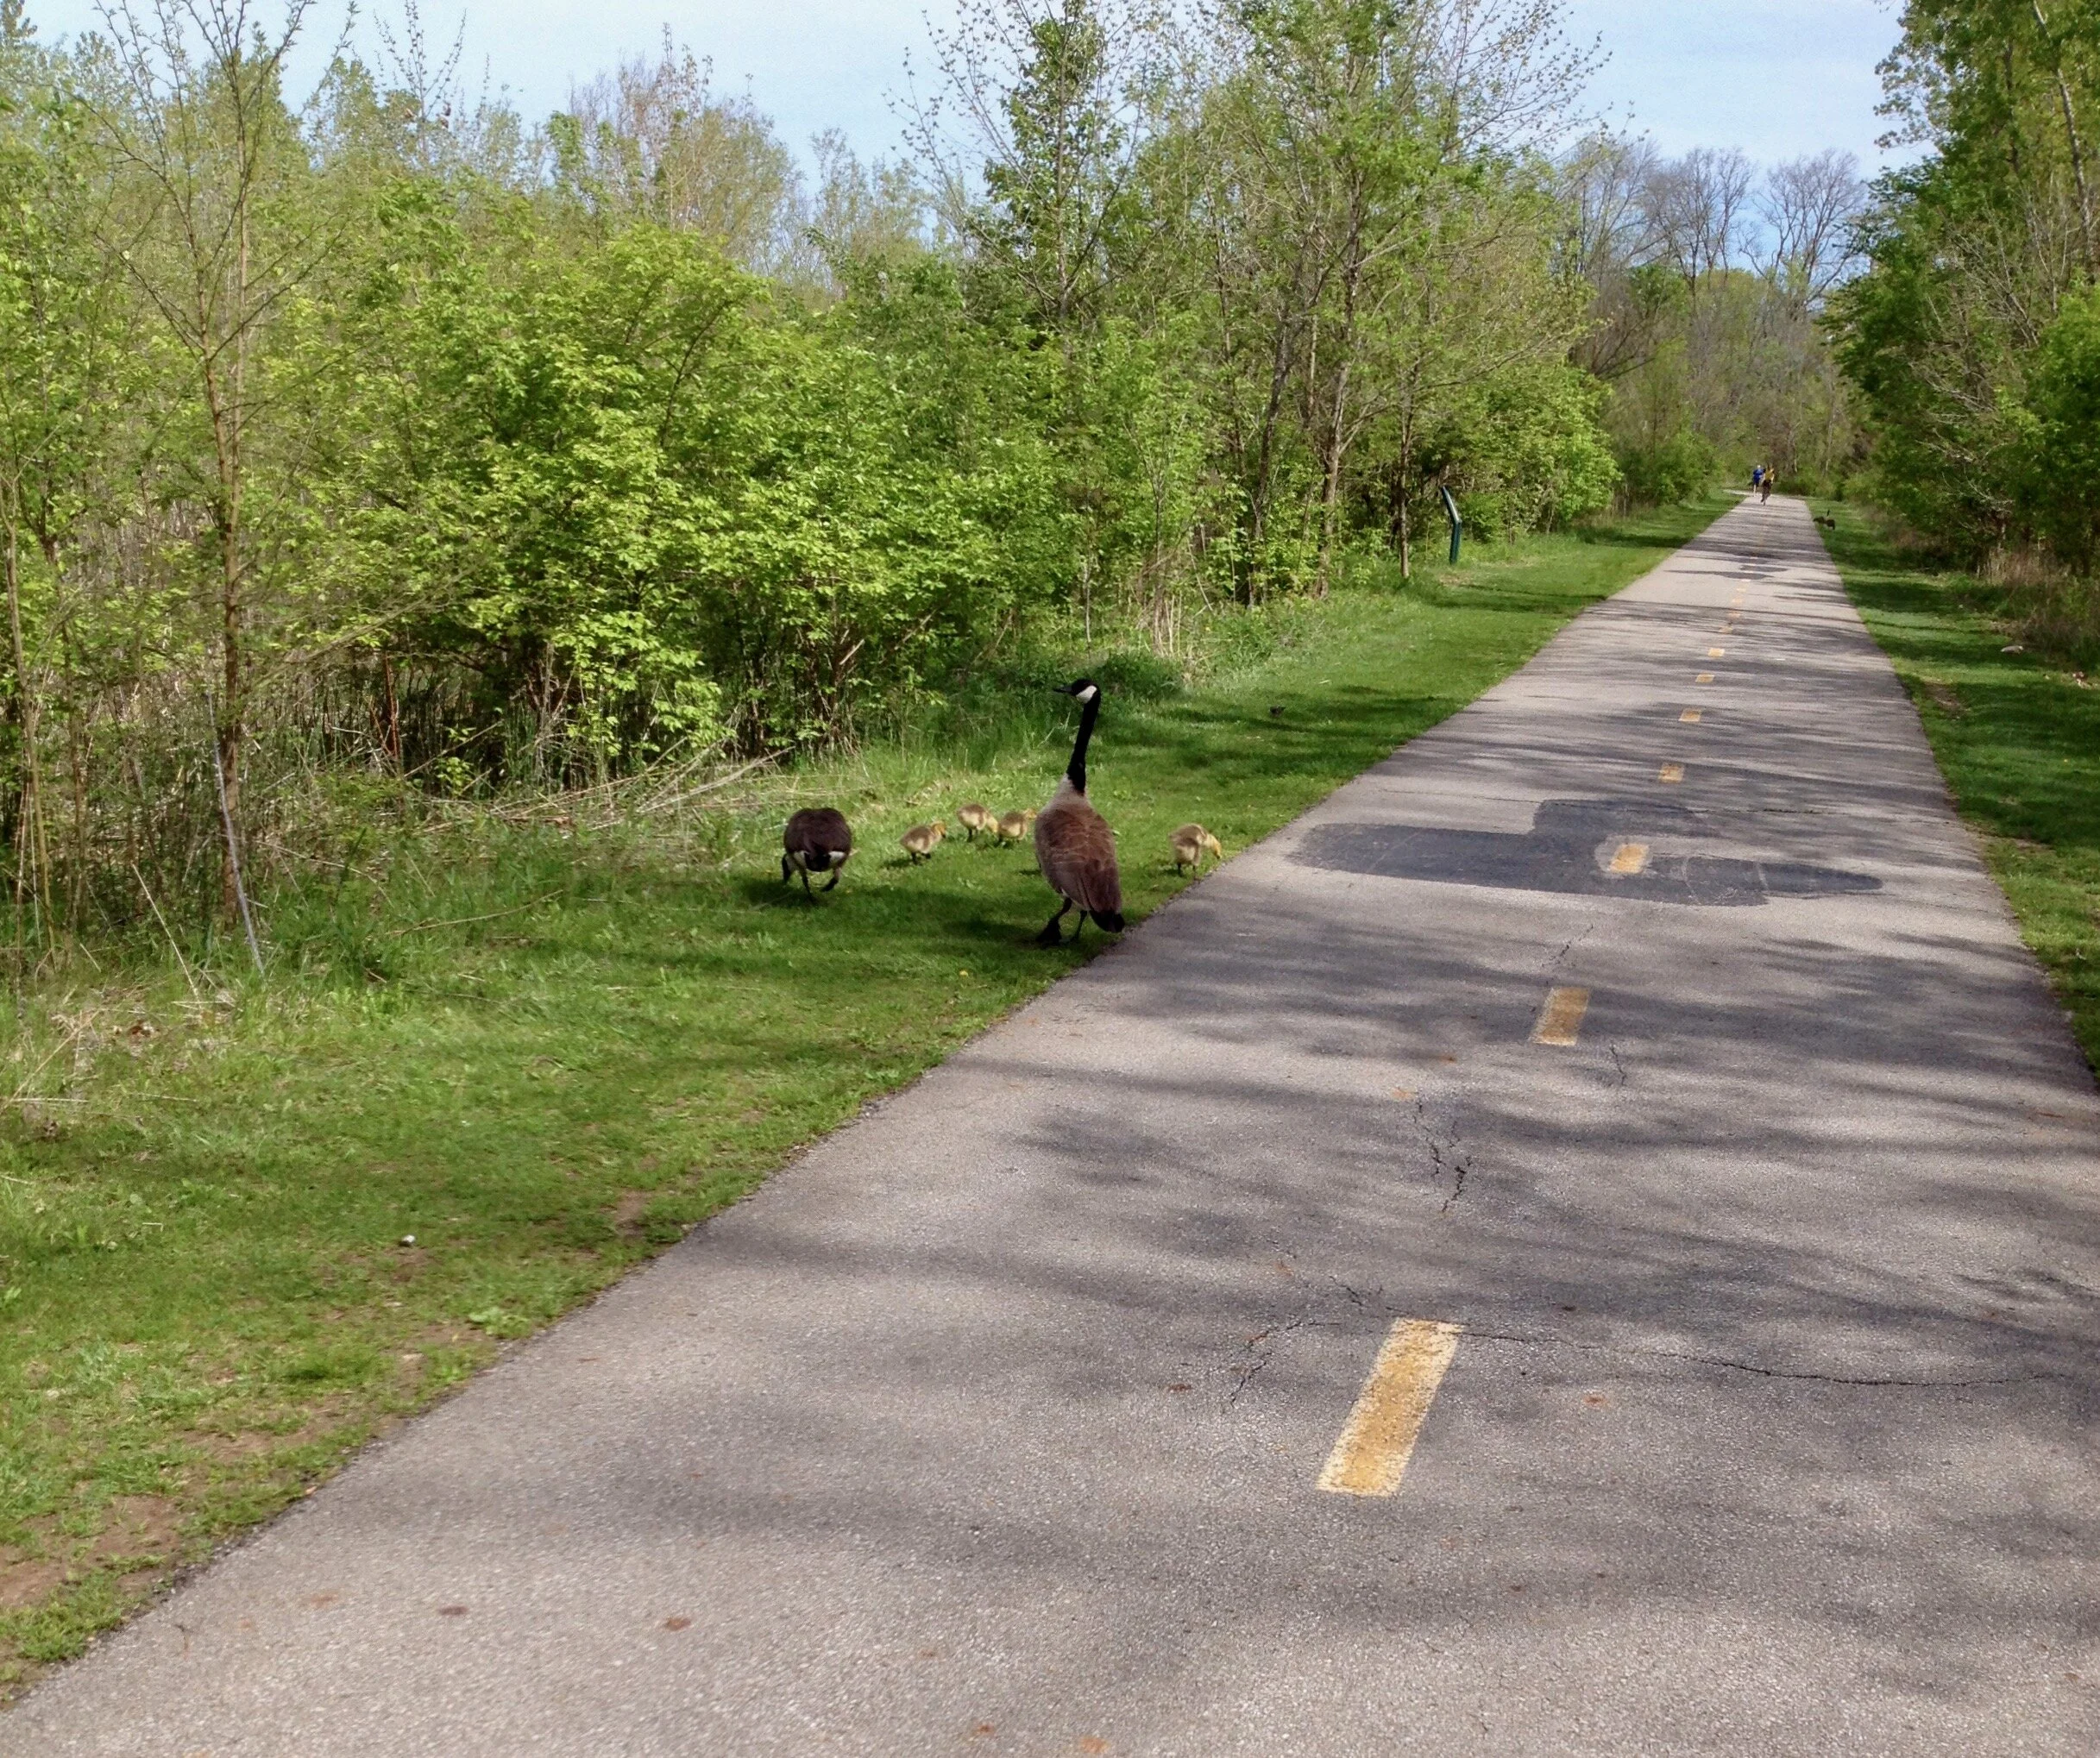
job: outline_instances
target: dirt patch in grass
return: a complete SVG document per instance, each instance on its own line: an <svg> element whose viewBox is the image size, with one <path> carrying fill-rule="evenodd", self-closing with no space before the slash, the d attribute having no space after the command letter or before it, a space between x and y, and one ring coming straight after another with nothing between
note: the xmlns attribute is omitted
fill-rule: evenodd
<svg viewBox="0 0 2100 1758"><path fill-rule="evenodd" d="M643 1215L654 1199L655 1192L635 1190L622 1191L609 1212L610 1223L616 1231L631 1238L639 1239Z"/></svg>
<svg viewBox="0 0 2100 1758"><path fill-rule="evenodd" d="M49 1600L64 1585L111 1564L132 1564L125 1578L141 1585L158 1577L179 1549L182 1511L174 1499L153 1494L115 1497L102 1507L100 1529L85 1539L72 1539L60 1531L55 1517L43 1516L27 1523L35 1542L29 1548L9 1548L0 1554L0 1610L16 1610Z"/></svg>
<svg viewBox="0 0 2100 1758"><path fill-rule="evenodd" d="M157 1559L173 1550L179 1540L182 1511L174 1499L149 1494L115 1497L106 1510L104 1527L77 1560L92 1566L119 1560L142 1557Z"/></svg>
<svg viewBox="0 0 2100 1758"><path fill-rule="evenodd" d="M0 1554L0 1610L14 1610L41 1604L53 1597L67 1578L67 1565L60 1560L12 1552Z"/></svg>
<svg viewBox="0 0 2100 1758"><path fill-rule="evenodd" d="M289 1431L248 1431L229 1434L210 1433L193 1435L193 1443L216 1462L224 1465L242 1465L281 1453L295 1452L328 1439L341 1423L316 1419Z"/></svg>

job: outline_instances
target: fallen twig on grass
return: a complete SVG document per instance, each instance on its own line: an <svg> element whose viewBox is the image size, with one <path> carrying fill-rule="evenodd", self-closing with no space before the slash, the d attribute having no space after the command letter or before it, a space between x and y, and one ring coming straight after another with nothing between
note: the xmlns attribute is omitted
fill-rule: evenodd
<svg viewBox="0 0 2100 1758"><path fill-rule="evenodd" d="M495 920L526 911L562 895L558 888L522 904L495 912L467 917L412 924L386 931L381 938L393 938L414 932Z"/></svg>
<svg viewBox="0 0 2100 1758"><path fill-rule="evenodd" d="M173 936L136 863L130 863L135 876L176 957L193 999L201 1001L201 996L189 965Z"/></svg>
<svg viewBox="0 0 2100 1758"><path fill-rule="evenodd" d="M643 816L662 811L724 788L756 769L775 763L783 753L768 753L743 765L730 774L675 796L646 802L634 808L634 816Z"/></svg>

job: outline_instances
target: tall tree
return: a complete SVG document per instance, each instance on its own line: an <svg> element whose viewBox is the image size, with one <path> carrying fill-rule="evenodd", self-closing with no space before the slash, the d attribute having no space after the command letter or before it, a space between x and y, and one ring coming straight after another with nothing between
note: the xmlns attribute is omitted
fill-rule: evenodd
<svg viewBox="0 0 2100 1758"><path fill-rule="evenodd" d="M54 924L42 755L43 693L33 647L63 622L63 582L74 533L85 518L120 516L102 499L113 441L126 412L130 355L123 264L104 249L106 184L83 127L85 117L49 59L27 41L16 14L0 17L0 573L3 572L13 685L11 716L19 742L15 888L18 924L35 914L47 934ZM41 615L26 606L30 555L36 560Z"/></svg>
<svg viewBox="0 0 2100 1758"><path fill-rule="evenodd" d="M314 0L286 0L268 27L254 0L154 0L147 11L116 0L105 15L110 29L104 82L90 88L89 104L125 186L117 210L132 229L122 252L136 285L187 364L204 425L199 497L210 520L215 554L216 744L226 831L222 904L230 916L237 907L255 540L248 515L253 443L261 411L252 368L273 318L327 257L331 236L325 208L300 199L309 166L304 145L282 91L286 63L313 9Z"/></svg>

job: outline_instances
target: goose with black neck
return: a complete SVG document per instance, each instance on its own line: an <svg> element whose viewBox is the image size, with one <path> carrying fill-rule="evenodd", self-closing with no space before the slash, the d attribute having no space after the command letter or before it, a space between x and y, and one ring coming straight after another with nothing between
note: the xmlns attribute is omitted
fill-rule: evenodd
<svg viewBox="0 0 2100 1758"><path fill-rule="evenodd" d="M1092 680L1083 678L1058 689L1083 705L1078 731L1066 775L1036 820L1034 834L1040 872L1060 898L1060 907L1038 939L1045 945L1062 945L1061 923L1074 907L1080 912L1072 936L1075 942L1089 915L1103 932L1120 934L1123 928L1119 870L1112 831L1086 796L1086 756L1101 707L1101 689Z"/></svg>

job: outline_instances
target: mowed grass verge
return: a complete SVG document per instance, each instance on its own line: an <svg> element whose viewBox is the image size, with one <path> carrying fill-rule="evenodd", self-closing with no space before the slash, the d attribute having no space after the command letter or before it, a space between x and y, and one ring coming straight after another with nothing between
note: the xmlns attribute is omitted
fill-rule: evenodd
<svg viewBox="0 0 2100 1758"><path fill-rule="evenodd" d="M1927 569L1901 555L1856 506L1818 505L1839 524L1824 535L1852 598L1911 694L1960 813L1979 833L1990 868L2015 910L2024 939L2045 966L2090 1061L2100 1069L2100 694L2071 655L2005 649L2024 644L2005 593L1965 574Z"/></svg>
<svg viewBox="0 0 2100 1758"><path fill-rule="evenodd" d="M967 741L904 741L695 807L641 833L526 828L423 836L360 856L336 882L272 904L270 980L135 957L26 1009L6 1045L14 1090L0 1135L0 1692L77 1650L185 1564L309 1489L355 1448L750 1190L796 1148L914 1077L1097 948L1048 951L1032 943L1053 906L1026 848L950 844L914 867L895 841L905 826L975 798L1002 809L1042 801L1065 763L1074 705L1038 689ZM1094 797L1118 831L1133 921L1177 892L1166 833L1193 818L1241 850L1517 668L1571 615L1631 581L1722 510L1717 500L1580 534L1485 548L1400 591L1386 580L1290 612L1268 656L1198 689L1107 700L1090 769ZM839 888L813 901L778 879L779 823L793 804L823 801L848 811L861 845Z"/></svg>

